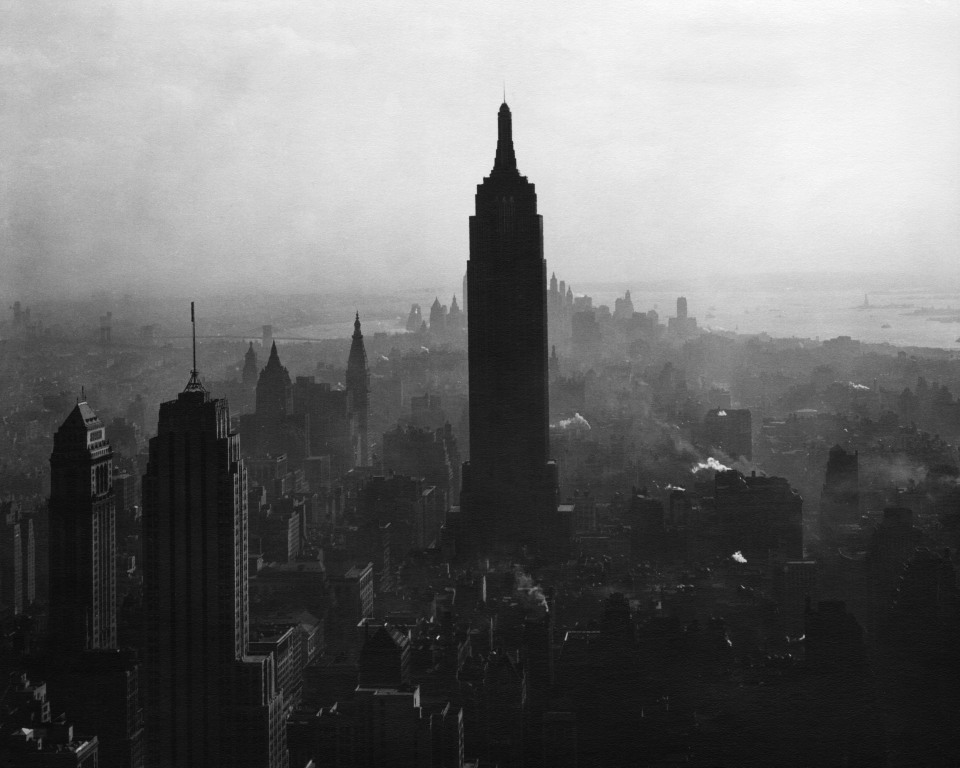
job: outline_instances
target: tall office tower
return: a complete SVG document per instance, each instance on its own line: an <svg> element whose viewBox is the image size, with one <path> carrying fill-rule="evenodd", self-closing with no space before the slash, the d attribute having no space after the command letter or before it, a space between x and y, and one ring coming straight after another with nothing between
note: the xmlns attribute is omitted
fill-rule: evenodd
<svg viewBox="0 0 960 768"><path fill-rule="evenodd" d="M857 524L859 517L859 461L858 452L849 453L836 444L829 453L821 499L820 518L820 536L830 536L839 532L843 525Z"/></svg>
<svg viewBox="0 0 960 768"><path fill-rule="evenodd" d="M366 355L358 312L355 317L354 330L347 365L346 380L347 390L350 394L352 399L352 407L357 416L360 441L360 466L369 466L368 419L368 405L370 381Z"/></svg>
<svg viewBox="0 0 960 768"><path fill-rule="evenodd" d="M256 387L255 404L258 429L258 452L274 455L283 454L285 447L285 434L288 415L293 412L291 378L286 368L280 362L275 342L271 346L270 354L265 367L260 373Z"/></svg>
<svg viewBox="0 0 960 768"><path fill-rule="evenodd" d="M248 558L247 475L240 454L238 435L231 432L227 401L211 398L200 382L195 366L186 388L173 400L160 404L158 434L149 442L149 459L143 482L145 649L144 659L147 765L159 768L219 767L286 768L286 750L282 719L282 697L277 690L272 656L248 656Z"/></svg>
<svg viewBox="0 0 960 768"><path fill-rule="evenodd" d="M470 255L467 267L470 460L465 469L461 502L473 535L481 539L472 543L506 549L527 542L540 542L550 515L555 513L557 497L555 465L548 465L549 437L546 282L546 264L543 254L542 218L538 213L534 185L518 173L512 138L511 112L504 102L498 114L498 140L494 168L477 189L475 215L470 217Z"/></svg>
<svg viewBox="0 0 960 768"><path fill-rule="evenodd" d="M77 728L99 737L101 763L124 768L142 768L142 726L139 698L139 667L134 654L117 650L116 571L116 527L111 448L101 421L86 402L78 402L54 436L54 448L51 458L51 485L49 531L50 612L48 646L50 653L40 662L56 699L75 715Z"/></svg>
<svg viewBox="0 0 960 768"><path fill-rule="evenodd" d="M244 365L242 372L242 383L245 390L255 390L258 379L258 365L257 356L251 341L248 349L245 354Z"/></svg>
<svg viewBox="0 0 960 768"><path fill-rule="evenodd" d="M116 527L114 495L112 485L112 450L106 438L104 425L86 402L78 402L54 436L54 447L51 456L51 493L49 503L49 600L50 606L49 635L52 648L75 651L116 647L117 633L116 604Z"/></svg>

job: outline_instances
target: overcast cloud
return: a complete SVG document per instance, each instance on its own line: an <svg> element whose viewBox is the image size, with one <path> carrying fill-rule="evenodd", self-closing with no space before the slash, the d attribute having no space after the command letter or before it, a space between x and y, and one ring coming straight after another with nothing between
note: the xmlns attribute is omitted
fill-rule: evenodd
<svg viewBox="0 0 960 768"><path fill-rule="evenodd" d="M520 170L537 185L549 269L572 281L680 277L709 271L850 270L901 271L908 266L956 277L960 259L960 20L955 2L709 0L705 2L406 2L320 3L308 0L0 0L0 294L100 287L183 289L199 282L214 290L239 286L315 291L368 286L458 285L468 253L467 223L476 186L492 166L502 82L506 81Z"/></svg>

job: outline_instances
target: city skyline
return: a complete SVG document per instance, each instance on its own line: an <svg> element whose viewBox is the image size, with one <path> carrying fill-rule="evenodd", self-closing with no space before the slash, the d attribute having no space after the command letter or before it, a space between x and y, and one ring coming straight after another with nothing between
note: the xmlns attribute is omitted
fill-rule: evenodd
<svg viewBox="0 0 960 768"><path fill-rule="evenodd" d="M545 235L552 266L573 281L683 278L713 271L910 271L954 274L958 244L957 15L947 3L761 4L657 4L621 11L594 3L560 11L493 6L471 17L384 7L361 17L343 8L318 9L279 0L202 9L178 3L134 10L107 3L50 13L42 3L8 5L2 36L5 95L1 244L11 291L137 288L146 276L159 290L185 290L187 270L212 290L231 290L255 283L272 291L305 280L340 290L358 289L394 272L397 286L414 285L426 275L457 285L469 245L458 224L469 211L466 193L489 162L481 147L505 77L507 98L526 115L517 137L528 172L543 188L541 207L557 224Z"/></svg>

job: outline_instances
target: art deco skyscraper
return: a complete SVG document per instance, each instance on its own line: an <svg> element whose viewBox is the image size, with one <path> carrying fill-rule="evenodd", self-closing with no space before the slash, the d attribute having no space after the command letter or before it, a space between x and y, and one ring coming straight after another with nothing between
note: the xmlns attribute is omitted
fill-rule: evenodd
<svg viewBox="0 0 960 768"><path fill-rule="evenodd" d="M212 398L201 384L195 366L188 384L175 400L161 403L157 435L150 440L148 466L143 481L145 648L145 705L148 766L187 768L191 766L250 766L280 768L286 764L281 699L276 693L272 657L248 656L248 558L247 476L240 454L238 435L231 432L227 401Z"/></svg>
<svg viewBox="0 0 960 768"><path fill-rule="evenodd" d="M50 536L49 552L50 568L50 617L49 622L51 646L59 650L78 651L116 647L117 635L116 604L116 526L114 497L112 485L112 451L103 424L86 401L78 402L54 436L54 447L51 455Z"/></svg>
<svg viewBox="0 0 960 768"><path fill-rule="evenodd" d="M359 313L357 312L354 325L354 330L348 360L346 376L347 390L350 394L352 399L352 408L357 415L360 440L360 466L367 466L369 462L368 419L369 391L370 387L367 360L359 318Z"/></svg>
<svg viewBox="0 0 960 768"><path fill-rule="evenodd" d="M470 463L465 469L462 504L476 534L488 542L507 546L540 538L549 515L556 510L556 474L548 464L549 438L546 278L542 226L534 185L518 172L512 137L512 117L506 102L499 109L496 159L491 174L477 187L475 215L470 217L470 256L467 266L470 447Z"/></svg>

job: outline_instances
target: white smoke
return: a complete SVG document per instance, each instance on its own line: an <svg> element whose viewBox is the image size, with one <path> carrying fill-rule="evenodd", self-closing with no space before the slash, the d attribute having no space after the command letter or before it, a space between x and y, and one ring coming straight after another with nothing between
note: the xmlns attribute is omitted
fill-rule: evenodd
<svg viewBox="0 0 960 768"><path fill-rule="evenodd" d="M551 426L565 431L569 430L580 431L587 431L591 429L589 422L579 413L575 413L573 417L567 419L563 419Z"/></svg>
<svg viewBox="0 0 960 768"><path fill-rule="evenodd" d="M733 560L739 563L747 563L747 559L743 555L741 551L736 551L732 556Z"/></svg>
<svg viewBox="0 0 960 768"><path fill-rule="evenodd" d="M703 470L724 471L729 471L730 467L725 466L716 459L710 456L705 462L699 462L691 468L691 472L695 474Z"/></svg>
<svg viewBox="0 0 960 768"><path fill-rule="evenodd" d="M517 592L526 596L533 603L545 610L549 611L549 606L545 595L539 585L535 584L533 578L528 574L518 569L514 573Z"/></svg>
<svg viewBox="0 0 960 768"><path fill-rule="evenodd" d="M852 382L848 382L848 388L859 391L870 391L870 387Z"/></svg>

